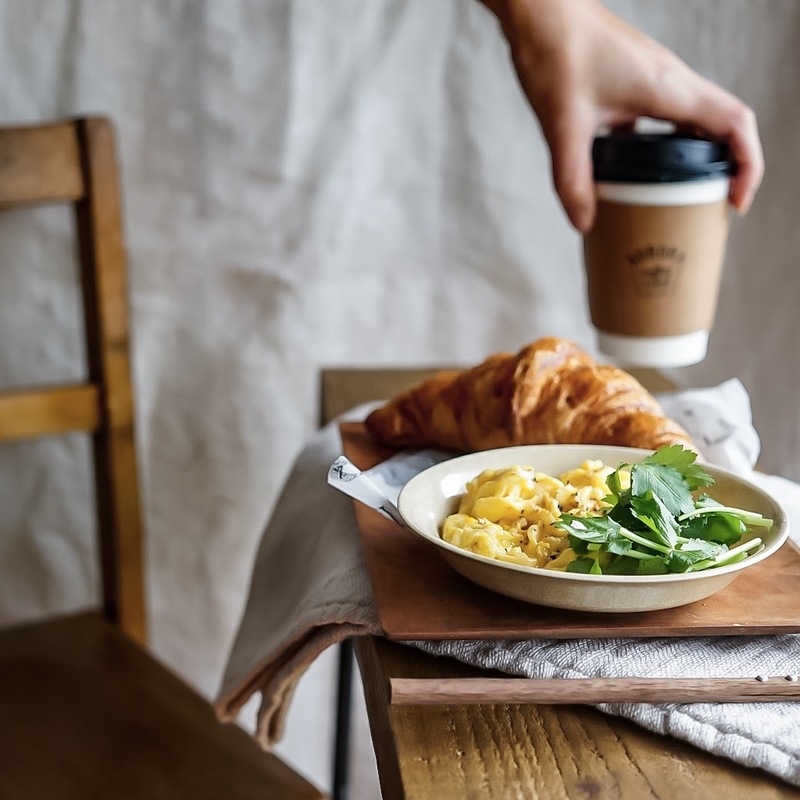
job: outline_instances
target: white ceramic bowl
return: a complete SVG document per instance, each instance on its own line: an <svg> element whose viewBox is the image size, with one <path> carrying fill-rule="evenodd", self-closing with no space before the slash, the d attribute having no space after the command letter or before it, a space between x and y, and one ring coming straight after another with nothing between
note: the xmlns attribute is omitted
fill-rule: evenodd
<svg viewBox="0 0 800 800"><path fill-rule="evenodd" d="M589 445L529 445L503 448L459 456L431 467L411 479L401 491L398 501L399 511L409 528L433 545L452 568L476 583L504 595L545 606L591 612L638 612L682 606L705 598L723 589L743 571L763 561L778 550L788 537L788 519L779 502L757 486L727 470L704 464L717 483L705 490L721 503L757 512L774 520L770 531L744 535L746 539L758 534L764 543L762 548L736 564L696 572L647 576L595 575L552 571L503 562L462 549L443 540L439 533L444 518L455 510L467 483L484 469L526 464L553 476L576 467L587 459L598 459L615 468L620 462L637 463L652 451L621 447Z"/></svg>

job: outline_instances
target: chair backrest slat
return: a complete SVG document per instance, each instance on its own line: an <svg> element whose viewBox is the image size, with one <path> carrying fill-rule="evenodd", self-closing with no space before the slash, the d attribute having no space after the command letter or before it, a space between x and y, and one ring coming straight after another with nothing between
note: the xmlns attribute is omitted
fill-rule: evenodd
<svg viewBox="0 0 800 800"><path fill-rule="evenodd" d="M18 205L77 200L83 195L84 189L76 127L71 121L49 125L0 128L0 205L14 204Z"/></svg>
<svg viewBox="0 0 800 800"><path fill-rule="evenodd" d="M38 436L57 435L75 431L95 431L99 425L99 391L97 386L89 385L70 386L4 393L0 394L0 442L32 438Z"/></svg>
<svg viewBox="0 0 800 800"><path fill-rule="evenodd" d="M113 125L105 118L91 117L39 126L0 128L0 208L63 201L71 202L75 212L88 363L88 381L85 385L21 392L0 392L0 441L79 430L92 431L104 614L134 640L145 642L146 628L142 562L142 529L135 448L134 405L130 372L128 296L119 178Z"/></svg>

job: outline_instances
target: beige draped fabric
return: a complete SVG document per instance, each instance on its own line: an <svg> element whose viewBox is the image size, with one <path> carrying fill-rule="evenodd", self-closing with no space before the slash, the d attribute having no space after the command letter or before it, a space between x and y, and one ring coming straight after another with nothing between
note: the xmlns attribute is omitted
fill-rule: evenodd
<svg viewBox="0 0 800 800"><path fill-rule="evenodd" d="M580 239L571 231L551 189L547 149L517 84L496 21L475 0L0 0L0 121L32 121L84 112L108 113L119 127L133 312L138 435L142 466L153 643L158 653L209 696L215 693L243 604L258 539L294 458L317 423L317 371L321 365L475 363L496 350L513 350L542 335L565 336L594 347L584 294ZM800 4L793 0L611 0L608 5L753 106L761 123L768 173L751 214L733 225L718 317L706 362L673 375L681 385L713 385L737 375L750 392L765 470L800 480L800 338L797 331L800 235L795 201L800 175L800 50ZM75 438L0 448L0 621L29 617L53 607L86 605L94 596L93 544L87 526L90 495L85 441ZM17 385L72 379L82 372L68 213L57 208L0 215L0 383ZM316 751L306 770L326 776L327 760Z"/></svg>

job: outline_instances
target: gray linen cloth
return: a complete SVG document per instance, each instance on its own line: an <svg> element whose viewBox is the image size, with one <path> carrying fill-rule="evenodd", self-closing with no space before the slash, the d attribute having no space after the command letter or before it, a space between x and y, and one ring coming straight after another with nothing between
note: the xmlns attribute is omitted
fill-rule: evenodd
<svg viewBox="0 0 800 800"><path fill-rule="evenodd" d="M220 718L231 721L254 692L262 694L255 737L267 749L281 737L285 714L297 681L313 660L328 646L349 636L381 633L363 561L352 500L325 484L329 466L342 452L337 422L315 433L294 465L263 537L254 566L248 600L230 656L215 707ZM420 641L407 643L434 654L455 657L469 664L534 678L624 676L679 677L751 677L755 675L797 675L800 671L800 636L636 639L488 641ZM800 787L800 704L788 702L768 703L688 704L658 705L630 703L598 706L605 712L630 719L652 731L682 739L712 753L764 770ZM749 404L738 381L711 390L659 398L669 413L689 425L709 460L748 472L758 453L758 441L749 425ZM800 486L777 476L748 474L784 503L796 542L800 533ZM364 415L360 408L350 418Z"/></svg>

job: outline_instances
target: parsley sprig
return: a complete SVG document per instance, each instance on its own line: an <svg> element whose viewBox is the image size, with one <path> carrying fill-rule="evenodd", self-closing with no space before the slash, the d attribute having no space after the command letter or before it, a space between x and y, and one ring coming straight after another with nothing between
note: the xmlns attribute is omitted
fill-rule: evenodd
<svg viewBox="0 0 800 800"><path fill-rule="evenodd" d="M692 572L739 562L763 544L758 537L739 543L744 533L754 528L769 530L773 521L754 512L722 505L700 491L714 484L714 479L696 460L696 453L677 444L662 448L636 464L621 463L607 480L610 492L606 500L610 508L601 515L585 516L562 514L556 526L566 531L577 558L567 567L568 571L595 574L658 574Z"/></svg>

